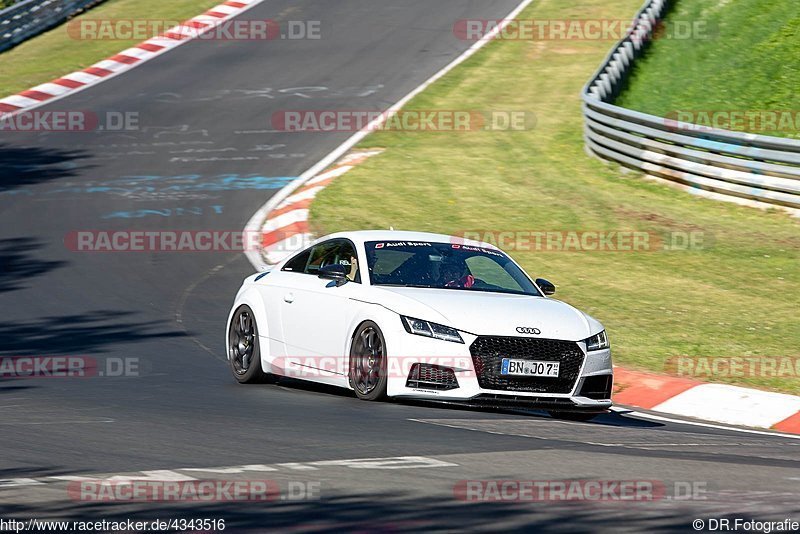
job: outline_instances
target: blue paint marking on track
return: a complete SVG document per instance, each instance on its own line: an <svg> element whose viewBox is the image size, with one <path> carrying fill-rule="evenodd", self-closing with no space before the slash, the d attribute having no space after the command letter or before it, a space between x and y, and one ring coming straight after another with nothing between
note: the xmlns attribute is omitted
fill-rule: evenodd
<svg viewBox="0 0 800 534"><path fill-rule="evenodd" d="M136 219L154 216L164 217L183 216L201 216L205 214L209 214L218 215L223 213L223 205L213 205L211 206L173 207L163 208L147 208L124 211L117 211L106 214L100 217L103 219L124 218L122 219Z"/></svg>
<svg viewBox="0 0 800 534"><path fill-rule="evenodd" d="M125 196L139 194L157 194L166 195L178 193L207 192L218 192L240 190L271 190L280 189L297 178L295 177L269 177L252 174L248 175L228 174L209 176L195 174L166 176L158 175L126 176L117 179L80 183L70 182L40 192L44 196L67 194L93 194L102 193ZM0 194L33 196L34 190L26 188L0 191Z"/></svg>

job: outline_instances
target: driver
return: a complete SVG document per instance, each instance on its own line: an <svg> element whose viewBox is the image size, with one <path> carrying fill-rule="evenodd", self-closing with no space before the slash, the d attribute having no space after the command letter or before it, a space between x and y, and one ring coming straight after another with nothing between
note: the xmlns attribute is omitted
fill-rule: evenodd
<svg viewBox="0 0 800 534"><path fill-rule="evenodd" d="M475 282L475 278L471 275L465 263L454 260L444 262L441 268L441 280L444 287L455 288L471 288Z"/></svg>
<svg viewBox="0 0 800 534"><path fill-rule="evenodd" d="M347 274L347 278L351 281L355 281L357 277L358 271L358 261L354 254L350 256L349 271Z"/></svg>

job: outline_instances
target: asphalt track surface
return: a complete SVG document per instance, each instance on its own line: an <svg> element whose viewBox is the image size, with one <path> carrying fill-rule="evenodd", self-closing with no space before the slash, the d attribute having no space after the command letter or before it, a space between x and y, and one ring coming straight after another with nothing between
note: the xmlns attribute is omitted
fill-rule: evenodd
<svg viewBox="0 0 800 534"><path fill-rule="evenodd" d="M252 269L242 253L80 253L66 249L64 235L73 230L240 230L251 216L287 180L302 173L348 137L350 133L269 133L272 112L289 109L384 109L460 54L469 44L452 36L453 21L465 18L500 18L512 10L516 1L269 0L242 17L321 21L323 40L189 43L128 73L43 108L47 110L138 111L140 131L63 134L4 134L0 136L0 311L0 356L89 355L104 369L109 358L138 358L141 376L0 380L0 503L0 518L120 519L225 518L228 531L259 531L266 528L333 530L474 530L535 528L558 531L617 530L691 530L694 518L799 519L800 441L613 414L585 424L555 421L544 415L455 409L410 403L364 403L343 392L284 381L277 385L240 386L232 380L224 360L223 332L226 314L238 284ZM96 503L71 500L64 477L108 476L166 469L149 477L180 476L207 479L271 479L287 487L290 482L320 482L320 499L263 503ZM652 502L623 503L593 502L469 503L453 497L457 481L475 479L561 480L566 479L653 480L664 486L667 496ZM406 468L334 462L338 460L408 456L423 458L397 461ZM694 483L696 499L676 499L676 481L681 489ZM256 464L262 467L221 472L209 468Z"/></svg>

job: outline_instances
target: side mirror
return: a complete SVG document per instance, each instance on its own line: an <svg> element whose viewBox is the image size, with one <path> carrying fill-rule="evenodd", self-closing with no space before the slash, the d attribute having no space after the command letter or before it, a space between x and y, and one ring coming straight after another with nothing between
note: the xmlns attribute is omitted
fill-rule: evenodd
<svg viewBox="0 0 800 534"><path fill-rule="evenodd" d="M536 285L540 288L545 295L553 295L556 290L556 286L547 280L542 278L537 278L535 281Z"/></svg>
<svg viewBox="0 0 800 534"><path fill-rule="evenodd" d="M319 270L318 278L333 280L338 287L348 282L347 274L348 270L346 266L339 264L331 264L323 267Z"/></svg>

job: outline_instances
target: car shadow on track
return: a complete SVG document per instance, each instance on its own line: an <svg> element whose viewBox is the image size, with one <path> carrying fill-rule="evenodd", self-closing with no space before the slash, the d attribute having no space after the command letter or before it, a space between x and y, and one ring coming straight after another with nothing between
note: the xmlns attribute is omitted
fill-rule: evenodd
<svg viewBox="0 0 800 534"><path fill-rule="evenodd" d="M478 412L507 415L553 419L553 417L541 410L515 409L477 405L458 402L444 402L432 400L400 399L392 399L387 402L399 405L416 406L440 410ZM266 387L280 386L294 391L333 395L350 398L355 402L360 402L352 391L342 388L284 377L280 377L275 384L267 384ZM599 415L590 421L584 422L570 422L575 424L608 426L630 428L656 428L665 426L665 424L626 416L617 412L610 412Z"/></svg>
<svg viewBox="0 0 800 534"><path fill-rule="evenodd" d="M542 419L559 420L540 410L514 409L489 407L449 402L406 400L399 400L393 402L450 410L463 410L473 412L481 412L541 418ZM592 420L583 422L573 421L568 421L573 424L609 426L631 428L653 428L666 426L661 423L628 417L616 412L601 413Z"/></svg>

